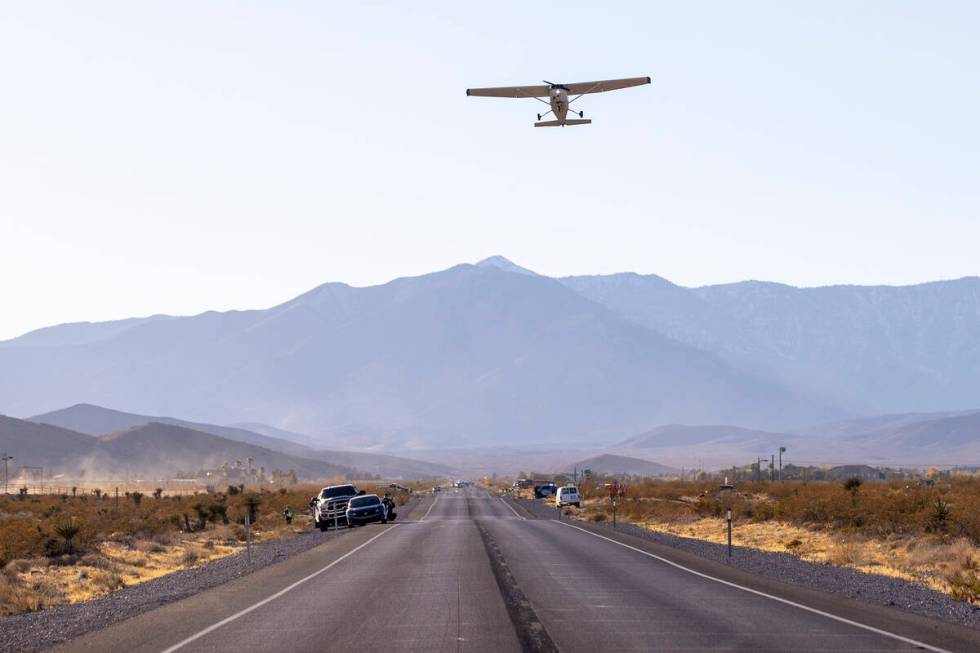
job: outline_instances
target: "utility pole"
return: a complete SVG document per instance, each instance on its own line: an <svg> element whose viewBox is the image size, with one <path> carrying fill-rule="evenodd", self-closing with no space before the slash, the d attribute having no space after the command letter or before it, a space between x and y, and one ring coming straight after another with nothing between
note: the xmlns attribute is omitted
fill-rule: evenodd
<svg viewBox="0 0 980 653"><path fill-rule="evenodd" d="M5 450L2 456L2 458L4 465L4 494L6 495L8 492L8 482L9 474L8 461L13 459L13 457L8 455Z"/></svg>
<svg viewBox="0 0 980 653"><path fill-rule="evenodd" d="M783 481L782 472L782 454L786 451L786 447L780 445L779 450L779 474L778 478L781 483Z"/></svg>
<svg viewBox="0 0 980 653"><path fill-rule="evenodd" d="M775 459L774 453L771 458L769 469L769 479L771 483L774 479Z"/></svg>

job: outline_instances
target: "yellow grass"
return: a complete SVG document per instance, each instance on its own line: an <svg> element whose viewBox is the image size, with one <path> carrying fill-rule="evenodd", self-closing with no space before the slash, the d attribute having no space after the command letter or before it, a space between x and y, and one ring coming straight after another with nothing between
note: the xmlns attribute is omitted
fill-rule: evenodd
<svg viewBox="0 0 980 653"><path fill-rule="evenodd" d="M25 609L37 609L65 603L73 603L106 596L112 591L233 554L240 550L241 545L215 541L211 533L196 537L189 536L172 543L138 542L131 548L116 542L104 542L98 548L98 553L92 552L80 558L75 564L56 565L43 558L10 563L4 573L8 587L8 595L18 589L29 597L5 602L0 595L0 614L7 614ZM30 595L43 596L43 601L31 600Z"/></svg>
<svg viewBox="0 0 980 653"><path fill-rule="evenodd" d="M973 560L980 560L980 549L964 538L948 539L929 536L891 536L880 540L856 535L842 535L826 530L818 530L776 521L737 523L733 525L733 545L768 551L788 553L810 562L848 567L864 572L901 578L947 593L951 593L950 575L961 569L968 568ZM640 525L651 530L723 544L727 543L727 527L724 519L712 518L701 518L686 522L647 521Z"/></svg>

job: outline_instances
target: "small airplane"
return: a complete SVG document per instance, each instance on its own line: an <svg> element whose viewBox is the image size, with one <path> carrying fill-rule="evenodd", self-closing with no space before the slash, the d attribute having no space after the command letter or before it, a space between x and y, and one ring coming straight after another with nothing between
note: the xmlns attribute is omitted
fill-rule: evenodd
<svg viewBox="0 0 980 653"><path fill-rule="evenodd" d="M467 89L467 96L523 98L532 98L551 106L550 110L539 115L535 127L566 126L591 124L591 119L584 119L584 111L570 111L573 115L578 114L579 119L568 119L569 106L583 95L627 88L651 83L651 77L632 78L565 84L558 84L543 80L546 85L511 87L479 88ZM555 120L541 121L549 112L554 114ZM569 95L576 95L573 99L569 100ZM548 97L550 101L544 101L542 97Z"/></svg>

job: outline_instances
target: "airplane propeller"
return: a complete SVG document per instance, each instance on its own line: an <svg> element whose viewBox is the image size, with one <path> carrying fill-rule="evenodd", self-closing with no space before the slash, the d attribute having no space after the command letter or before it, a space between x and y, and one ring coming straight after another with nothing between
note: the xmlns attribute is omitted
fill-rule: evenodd
<svg viewBox="0 0 980 653"><path fill-rule="evenodd" d="M570 90L566 85L562 84L558 84L550 82L547 80L541 80L543 81L547 84L548 84L553 88L557 88L570 92Z"/></svg>

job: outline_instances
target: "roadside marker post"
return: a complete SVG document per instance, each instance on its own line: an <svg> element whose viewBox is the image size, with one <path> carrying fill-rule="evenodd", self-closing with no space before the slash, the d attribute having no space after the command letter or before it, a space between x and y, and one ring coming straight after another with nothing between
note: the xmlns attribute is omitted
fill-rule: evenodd
<svg viewBox="0 0 980 653"><path fill-rule="evenodd" d="M727 548L728 558L731 559L732 557L732 526L733 516L732 509L729 508L727 511Z"/></svg>
<svg viewBox="0 0 980 653"><path fill-rule="evenodd" d="M246 540L247 560L249 565L251 565L251 524L250 513L246 512L245 519L245 532Z"/></svg>
<svg viewBox="0 0 980 653"><path fill-rule="evenodd" d="M626 492L626 486L614 481L611 483L606 483L605 485L610 495L612 506L613 528L617 528L617 497L625 496Z"/></svg>

